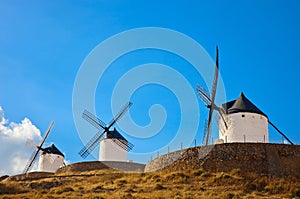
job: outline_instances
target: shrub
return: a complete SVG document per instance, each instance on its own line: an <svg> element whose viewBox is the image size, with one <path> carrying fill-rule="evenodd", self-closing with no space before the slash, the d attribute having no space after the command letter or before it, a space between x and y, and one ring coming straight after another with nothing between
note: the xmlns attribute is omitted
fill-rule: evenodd
<svg viewBox="0 0 300 199"><path fill-rule="evenodd" d="M156 174L152 173L150 174L145 178L148 179L155 180L159 178L160 178L160 176Z"/></svg>
<svg viewBox="0 0 300 199"><path fill-rule="evenodd" d="M175 183L186 183L188 181L189 177L189 176L181 172L175 173L177 172L173 173L172 173L168 175L165 177L166 181L172 182Z"/></svg>
<svg viewBox="0 0 300 199"><path fill-rule="evenodd" d="M18 185L14 185L2 184L0 182L0 195L3 194L19 194L28 192L28 191L23 189L19 186Z"/></svg>
<svg viewBox="0 0 300 199"><path fill-rule="evenodd" d="M178 192L174 197L174 199L181 199L182 198L180 194L179 196Z"/></svg>
<svg viewBox="0 0 300 199"><path fill-rule="evenodd" d="M229 179L233 177L231 176L230 175L223 172L219 173L214 177L217 179Z"/></svg>
<svg viewBox="0 0 300 199"><path fill-rule="evenodd" d="M194 170L192 173L193 176L199 176L205 172L203 169L197 169L199 170Z"/></svg>
<svg viewBox="0 0 300 199"><path fill-rule="evenodd" d="M106 199L104 197L100 196L95 196L90 199Z"/></svg>
<svg viewBox="0 0 300 199"><path fill-rule="evenodd" d="M246 193L253 193L251 192L256 191L257 187L255 183L249 182L245 184L244 191Z"/></svg>
<svg viewBox="0 0 300 199"><path fill-rule="evenodd" d="M233 199L235 195L235 194L228 192L230 193L223 193L221 196L221 198L226 199Z"/></svg>
<svg viewBox="0 0 300 199"><path fill-rule="evenodd" d="M240 175L241 174L241 170L239 168L235 168L237 169L234 169L230 172L232 176L233 175Z"/></svg>
<svg viewBox="0 0 300 199"><path fill-rule="evenodd" d="M116 179L116 183L118 186L122 186L127 183L127 180L123 179L118 179L117 181Z"/></svg>
<svg viewBox="0 0 300 199"><path fill-rule="evenodd" d="M155 185L155 189L157 190L161 190L166 188L162 185L163 184L158 183Z"/></svg>
<svg viewBox="0 0 300 199"><path fill-rule="evenodd" d="M54 187L58 187L58 186L62 185L62 182L56 181L44 181L40 182L31 182L29 185L30 188L33 189L50 189Z"/></svg>
<svg viewBox="0 0 300 199"><path fill-rule="evenodd" d="M265 190L270 193L273 194L278 194L283 193L285 192L283 187L280 185L269 185L265 187Z"/></svg>
<svg viewBox="0 0 300 199"><path fill-rule="evenodd" d="M61 194L65 192L72 192L75 190L71 187L65 187L65 188L57 190L56 193L57 194Z"/></svg>
<svg viewBox="0 0 300 199"><path fill-rule="evenodd" d="M296 188L295 192L295 196L300 197L300 188Z"/></svg>
<svg viewBox="0 0 300 199"><path fill-rule="evenodd" d="M92 189L93 192L102 192L104 190L102 186L100 185Z"/></svg>
<svg viewBox="0 0 300 199"><path fill-rule="evenodd" d="M205 178L210 177L213 175L209 172L205 172L200 175L200 176Z"/></svg>
<svg viewBox="0 0 300 199"><path fill-rule="evenodd" d="M128 193L124 195L120 198L125 199L131 199L135 198L132 194Z"/></svg>

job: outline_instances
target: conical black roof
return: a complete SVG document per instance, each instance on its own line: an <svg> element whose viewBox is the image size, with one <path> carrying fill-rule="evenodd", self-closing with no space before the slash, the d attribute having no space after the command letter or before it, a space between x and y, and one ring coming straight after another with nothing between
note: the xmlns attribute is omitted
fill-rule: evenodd
<svg viewBox="0 0 300 199"><path fill-rule="evenodd" d="M123 140L127 141L114 127L114 130L112 131L108 131L107 134L107 138L114 139Z"/></svg>
<svg viewBox="0 0 300 199"><path fill-rule="evenodd" d="M52 146L43 149L42 152L43 150L42 154L55 154L60 155L64 157L64 156L54 144L50 145Z"/></svg>
<svg viewBox="0 0 300 199"><path fill-rule="evenodd" d="M264 113L258 108L247 98L245 96L243 93L241 93L238 99L231 101L221 105L221 109L227 114L229 114L241 112L246 112L255 113L263 115L267 117L268 116Z"/></svg>

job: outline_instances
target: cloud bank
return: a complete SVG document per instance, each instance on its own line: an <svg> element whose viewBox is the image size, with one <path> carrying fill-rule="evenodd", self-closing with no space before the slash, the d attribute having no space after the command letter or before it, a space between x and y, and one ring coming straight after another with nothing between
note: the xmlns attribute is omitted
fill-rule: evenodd
<svg viewBox="0 0 300 199"><path fill-rule="evenodd" d="M42 139L40 131L36 126L32 124L28 118L24 118L20 123L11 122L6 119L4 115L4 111L0 105L0 176L5 175L11 175L18 174L22 173L26 164L34 150L34 148L25 144L28 139L33 141L34 143L38 144Z"/></svg>

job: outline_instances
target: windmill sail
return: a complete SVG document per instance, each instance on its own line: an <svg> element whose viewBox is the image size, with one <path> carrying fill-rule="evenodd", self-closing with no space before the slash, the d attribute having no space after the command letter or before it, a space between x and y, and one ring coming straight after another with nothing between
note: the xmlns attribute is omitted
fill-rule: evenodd
<svg viewBox="0 0 300 199"><path fill-rule="evenodd" d="M114 122L117 122L124 114L130 107L132 104L131 102L128 102L121 110L114 119L109 122L111 123L109 123L107 128L109 129L111 127L116 123Z"/></svg>
<svg viewBox="0 0 300 199"><path fill-rule="evenodd" d="M217 87L218 77L219 64L218 55L218 45L216 48L216 65L215 70L213 83L212 88L211 96L210 98L209 92L199 85L198 84L196 89L198 93L198 94L201 99L209 109L209 113L205 131L204 134L205 145L207 145L209 144L211 129L211 127L213 112L215 110L217 111L224 124L224 125L227 130L228 126L227 123L220 108L217 105L216 107L215 100Z"/></svg>
<svg viewBox="0 0 300 199"><path fill-rule="evenodd" d="M106 124L98 118L88 111L86 110L85 109L82 115L82 117L90 123L95 127L100 130L106 129L105 128Z"/></svg>
<svg viewBox="0 0 300 199"><path fill-rule="evenodd" d="M209 110L208 122L207 127L207 133L205 141L205 145L207 145L209 144L209 140L211 129L211 125L212 117L215 106L215 99L217 86L218 78L218 66L219 68L218 61L218 46L216 49L216 66L215 70L214 79L212 87L211 102L211 106Z"/></svg>
<svg viewBox="0 0 300 199"><path fill-rule="evenodd" d="M95 148L98 144L105 136L106 133L108 138L111 133L113 132L108 130L126 113L126 112L130 107L133 103L129 102L125 104L125 105L121 110L116 116L116 117L111 120L107 126L98 118L91 113L86 110L83 113L82 117L94 126L100 130L105 130L103 131L98 131L82 149L80 150L79 155L84 158L86 158ZM133 144L129 142L122 136L116 131L113 136L113 140L118 146L127 151L131 150L133 148Z"/></svg>
<svg viewBox="0 0 300 199"><path fill-rule="evenodd" d="M106 130L105 130L102 132L98 131L94 136L95 137L91 138L89 142L80 150L79 155L84 158L85 158L94 150L97 145L101 140L104 136L104 135L106 132Z"/></svg>
<svg viewBox="0 0 300 199"><path fill-rule="evenodd" d="M112 131L111 131L107 134L107 138L111 138L113 141L115 143L123 149L127 151L130 151L133 147L134 145L128 141L115 129Z"/></svg>
<svg viewBox="0 0 300 199"><path fill-rule="evenodd" d="M196 89L198 93L198 94L201 99L205 104L207 107L210 106L211 106L211 99L209 93L209 92L199 85L198 84Z"/></svg>

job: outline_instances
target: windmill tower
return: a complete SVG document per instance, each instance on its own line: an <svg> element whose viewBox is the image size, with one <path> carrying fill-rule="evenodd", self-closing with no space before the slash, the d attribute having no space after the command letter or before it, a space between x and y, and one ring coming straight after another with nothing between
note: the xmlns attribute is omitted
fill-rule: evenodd
<svg viewBox="0 0 300 199"><path fill-rule="evenodd" d="M38 166L38 171L52 172L56 172L56 170L64 165L64 156L54 144L50 145L52 146L42 149L42 151L43 151L40 156Z"/></svg>
<svg viewBox="0 0 300 199"><path fill-rule="evenodd" d="M23 173L27 173L30 171L34 164L37 158L40 151L42 151L42 155L41 153L39 160L38 169L40 171L50 172L54 172L59 168L64 165L64 155L56 148L54 144L47 148L42 148L42 147L50 132L54 124L54 122L52 122L49 127L41 143L37 146L33 144L28 142L28 143L36 148L26 165Z"/></svg>
<svg viewBox="0 0 300 199"><path fill-rule="evenodd" d="M241 93L238 99L222 104L220 108L219 108L224 116L226 121L228 125L228 128L224 128L224 122L220 120L218 123L219 125L219 137L221 141L226 143L231 142L259 142L268 143L269 139L268 124L269 124L285 139L291 144L293 145L292 141L273 124L269 119L267 115L263 112L256 106L242 93Z"/></svg>
<svg viewBox="0 0 300 199"><path fill-rule="evenodd" d="M219 107L215 104L215 100L218 78L219 63L218 58L218 46L216 49L216 66L211 94L202 87L198 84L196 89L201 99L205 104L209 110L208 120L206 121L206 125L204 135L205 145L209 144L211 129L212 116L214 111L217 111L219 116L218 122L219 132L219 140L217 140L217 143L240 142L268 142L269 138L268 127L268 123L286 140L293 145L290 139L283 133L269 120L268 116L264 113L258 108L242 93L241 94L238 99L228 102L224 104Z"/></svg>
<svg viewBox="0 0 300 199"><path fill-rule="evenodd" d="M81 150L78 154L82 157L85 158L94 150L96 146L100 143L99 157L99 161L126 161L127 157L127 152L131 150L134 145L126 140L116 129L110 130L111 127L122 117L132 104L131 101L124 106L114 119L107 125L94 115L86 110L83 113L82 117L90 123L99 130Z"/></svg>
<svg viewBox="0 0 300 199"><path fill-rule="evenodd" d="M268 131L268 116L264 113L258 108L248 99L247 99L243 93L241 93L238 99L231 101L221 105L221 109L224 114L226 114L225 118L230 124L228 128L223 129L223 123L219 121L219 138L223 140L225 143L230 142L262 142L267 143L269 138Z"/></svg>

